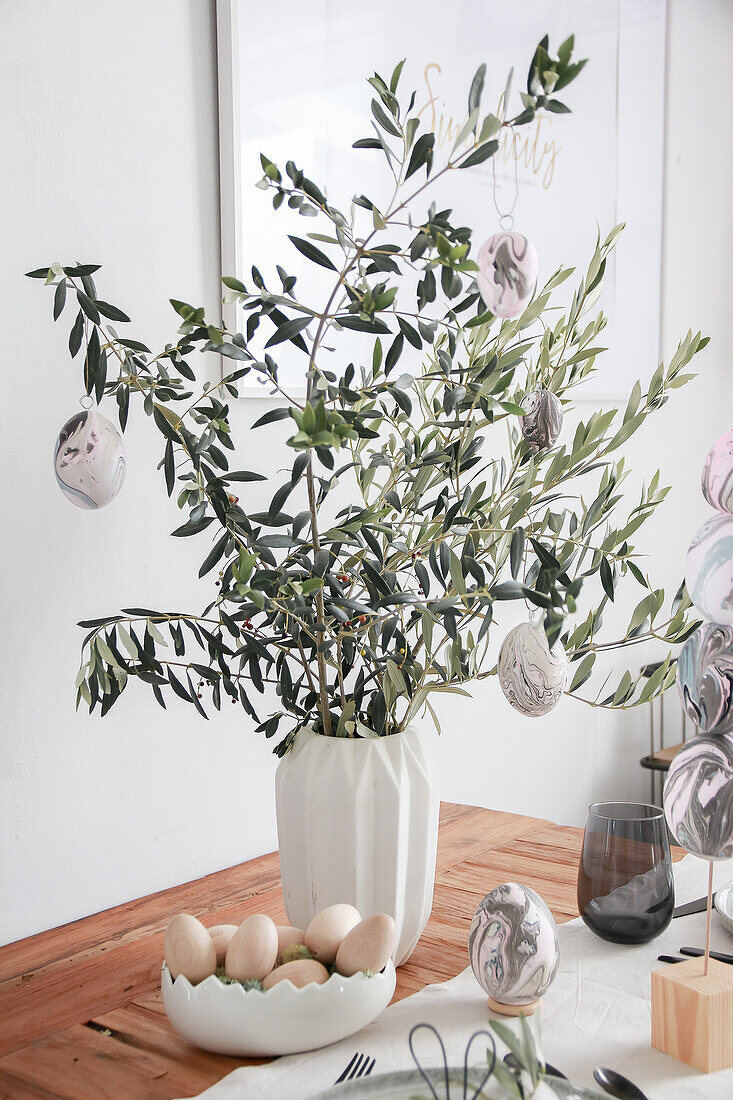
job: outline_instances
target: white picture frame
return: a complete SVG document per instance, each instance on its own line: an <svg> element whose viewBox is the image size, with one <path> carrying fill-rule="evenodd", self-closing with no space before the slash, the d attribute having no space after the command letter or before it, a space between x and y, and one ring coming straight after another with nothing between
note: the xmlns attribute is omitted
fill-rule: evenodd
<svg viewBox="0 0 733 1100"><path fill-rule="evenodd" d="M526 230L539 249L541 278L552 273L542 266L543 257L584 266L592 250L595 217L604 235L620 219L628 224L607 277L602 304L609 317L598 373L576 392L578 400L622 401L637 378L649 379L660 356L662 228L664 180L666 0L530 0L522 4L466 0L450 14L439 0L373 1L366 23L362 6L319 0L306 8L294 0L258 7L241 0L217 0L220 140L222 273L247 277L253 260L261 267L271 254L302 280L323 277L289 248L285 233L310 231L295 214L272 211L270 195L255 188L260 150L277 162L289 155L318 183L335 187L374 168L378 154L351 150L352 139L368 135L369 91L363 80L375 68L384 71L412 45L421 61L405 65L404 84L434 65L447 86L422 91L438 125L444 125L456 101L450 80L455 72L467 87L474 69L467 61L504 55L523 61L547 28L552 48L576 28L576 56L590 56L589 66L566 93L574 114L549 119L563 135L564 177L555 194L532 195L540 185L520 163L520 191L515 228ZM475 168L473 226L489 235L498 224L483 166ZM486 42L500 38L501 49L478 46L452 26L459 18L474 29L483 18L495 29ZM487 77L484 105L488 111L508 68L498 60ZM512 172L499 167L494 183L499 204L511 202ZM229 328L241 329L238 307L225 304L222 317ZM266 398L268 390L257 384L241 387L242 396ZM303 392L294 375L286 379L293 392ZM439 13L450 29L434 33ZM430 49L440 49L440 63L428 61ZM358 37L359 50L344 48Z"/></svg>

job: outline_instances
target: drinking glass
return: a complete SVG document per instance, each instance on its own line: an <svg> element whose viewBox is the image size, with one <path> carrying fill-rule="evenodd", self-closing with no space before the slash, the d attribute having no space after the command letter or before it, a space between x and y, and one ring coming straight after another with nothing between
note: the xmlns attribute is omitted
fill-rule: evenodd
<svg viewBox="0 0 733 1100"><path fill-rule="evenodd" d="M674 907L674 884L670 851L663 809L656 806L626 802L606 802L591 805L588 811L578 876L578 905L583 922L598 936L612 943L637 944L648 942L661 933L671 921Z"/></svg>

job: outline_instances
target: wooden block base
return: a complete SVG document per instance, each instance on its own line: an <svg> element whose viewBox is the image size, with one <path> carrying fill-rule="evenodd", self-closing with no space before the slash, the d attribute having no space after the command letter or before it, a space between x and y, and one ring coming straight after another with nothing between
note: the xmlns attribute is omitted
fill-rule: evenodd
<svg viewBox="0 0 733 1100"><path fill-rule="evenodd" d="M652 1045L659 1050L701 1071L709 1073L733 1066L733 966L710 959L707 977L704 973L704 958L692 958L683 963L667 964L651 972Z"/></svg>
<svg viewBox="0 0 733 1100"><path fill-rule="evenodd" d="M541 999L525 1005L517 1005L505 1004L495 1000L493 997L489 997L488 1002L490 1010L498 1014L508 1016L517 1017L522 1014L529 1016L534 1014L539 1008L541 1004Z"/></svg>

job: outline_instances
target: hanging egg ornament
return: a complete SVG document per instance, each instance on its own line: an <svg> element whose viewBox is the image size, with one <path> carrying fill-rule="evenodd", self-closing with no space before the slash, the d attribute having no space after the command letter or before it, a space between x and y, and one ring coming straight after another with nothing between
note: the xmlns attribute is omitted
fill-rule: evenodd
<svg viewBox="0 0 733 1100"><path fill-rule="evenodd" d="M54 452L54 468L58 485L66 497L79 508L90 510L104 507L115 498L124 483L126 470L126 458L124 441L118 429L94 407L78 412L68 420L59 433Z"/></svg>
<svg viewBox="0 0 733 1100"><path fill-rule="evenodd" d="M703 618L715 623L733 626L733 516L722 513L714 516L699 529L690 545L686 559L685 580L688 593L692 602Z"/></svg>
<svg viewBox="0 0 733 1100"><path fill-rule="evenodd" d="M685 712L698 728L700 733L711 733L720 734L730 732L733 727L733 628L705 621L686 641L678 657L676 675L678 689Z"/></svg>
<svg viewBox="0 0 733 1100"><path fill-rule="evenodd" d="M544 389L533 390L523 398L522 404L526 415L520 419L523 437L533 450L543 450L552 446L556 441L561 431L563 420L563 412L560 400L554 393Z"/></svg>
<svg viewBox="0 0 733 1100"><path fill-rule="evenodd" d="M568 661L562 645L558 640L550 650L543 628L527 621L514 627L508 634L501 646L498 659L498 680L504 696L515 709L527 717L538 717L546 714L555 707L562 695L566 685Z"/></svg>
<svg viewBox="0 0 733 1100"><path fill-rule="evenodd" d="M531 888L515 883L506 883L490 891L479 904L470 927L468 948L471 967L478 982L490 998L490 1007L499 1012L520 1008L526 1013L534 1010L556 976L559 964L559 944L555 922L544 900Z"/></svg>
<svg viewBox="0 0 733 1100"><path fill-rule="evenodd" d="M532 243L521 234L510 230L502 230L485 241L479 250L477 258L478 270L476 278L481 296L488 309L497 316L503 318L513 318L523 312L530 300L537 282L538 268L538 255Z"/></svg>
<svg viewBox="0 0 733 1100"><path fill-rule="evenodd" d="M667 823L677 843L693 855L710 860L725 859L733 857L733 738L730 734L698 735L689 741L672 760L664 786L664 807Z"/></svg>
<svg viewBox="0 0 733 1100"><path fill-rule="evenodd" d="M718 438L708 453L704 464L701 481L703 495L711 506L721 512L733 513L733 429Z"/></svg>

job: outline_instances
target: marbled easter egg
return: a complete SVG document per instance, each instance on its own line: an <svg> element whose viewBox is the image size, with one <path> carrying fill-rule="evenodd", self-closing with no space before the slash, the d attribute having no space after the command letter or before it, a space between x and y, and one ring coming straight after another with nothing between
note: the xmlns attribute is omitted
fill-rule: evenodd
<svg viewBox="0 0 733 1100"><path fill-rule="evenodd" d="M733 429L719 437L708 453L704 464L701 481L703 494L710 505L719 511L733 514Z"/></svg>
<svg viewBox="0 0 733 1100"><path fill-rule="evenodd" d="M542 450L554 445L559 435L563 421L563 412L561 402L555 394L545 389L537 389L523 397L522 404L526 414L521 420L522 435L533 450Z"/></svg>
<svg viewBox="0 0 733 1100"><path fill-rule="evenodd" d="M672 760L664 787L664 806L667 823L678 844L695 855L711 860L730 858L733 854L733 738L730 734L698 735L689 741Z"/></svg>
<svg viewBox="0 0 733 1100"><path fill-rule="evenodd" d="M554 979L559 966L559 946L555 922L544 900L529 887L508 882L497 887L487 894L477 908L469 931L469 958L474 975L485 992L497 1001L509 1005L528 1005L542 997Z"/></svg>
<svg viewBox="0 0 733 1100"><path fill-rule="evenodd" d="M527 621L514 627L508 634L501 646L498 659L498 680L504 696L513 707L525 716L535 717L547 714L559 702L566 685L568 661L564 649L559 641L550 649L543 629Z"/></svg>
<svg viewBox="0 0 733 1100"><path fill-rule="evenodd" d="M725 733L733 729L733 628L706 621L687 639L677 659L677 684L684 709L701 733Z"/></svg>
<svg viewBox="0 0 733 1100"><path fill-rule="evenodd" d="M733 626L733 516L726 514L717 514L709 520L698 530L688 550L685 572L686 587L692 602L703 618L715 623Z"/></svg>
<svg viewBox="0 0 733 1100"><path fill-rule="evenodd" d="M99 509L111 502L119 492L125 479L126 461L124 441L118 429L94 408L77 413L66 422L58 436L54 454L54 468L59 487L70 501L81 509Z"/></svg>
<svg viewBox="0 0 733 1100"><path fill-rule="evenodd" d="M497 316L504 318L516 317L524 310L530 300L536 284L538 271L538 259L536 251L531 242L521 234L511 231L502 231L487 239L479 250L477 258L478 270L476 278L481 296L489 310Z"/></svg>

